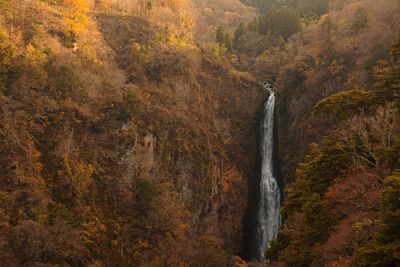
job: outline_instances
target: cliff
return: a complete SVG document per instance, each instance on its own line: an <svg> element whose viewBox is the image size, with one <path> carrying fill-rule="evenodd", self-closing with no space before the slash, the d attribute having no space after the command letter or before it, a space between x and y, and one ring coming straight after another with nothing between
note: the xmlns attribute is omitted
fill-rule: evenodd
<svg viewBox="0 0 400 267"><path fill-rule="evenodd" d="M87 14L86 30L71 35L56 27L63 25L64 11L59 5L33 1L27 8L32 15L15 22L4 20L1 35L2 74L1 105L1 213L2 231L0 259L10 265L39 266L64 263L75 266L128 266L146 264L175 266L181 262L195 266L226 266L232 254L239 253L242 243L242 222L247 202L247 183L254 177L256 148L256 113L263 99L263 92L250 74L237 71L214 48L201 47L188 38L183 38L159 26L149 18L99 10Z"/></svg>

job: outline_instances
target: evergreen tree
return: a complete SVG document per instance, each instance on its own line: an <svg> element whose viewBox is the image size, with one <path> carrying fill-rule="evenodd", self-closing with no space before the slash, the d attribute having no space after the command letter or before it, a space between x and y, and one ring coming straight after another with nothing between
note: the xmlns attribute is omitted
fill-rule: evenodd
<svg viewBox="0 0 400 267"><path fill-rule="evenodd" d="M282 8L278 9L272 9L264 16L260 18L259 29L260 34L266 34L269 32L276 36L281 36L285 39L289 38L290 36L299 31L301 27L300 22L299 16L295 10L287 8Z"/></svg>
<svg viewBox="0 0 400 267"><path fill-rule="evenodd" d="M368 245L359 249L358 254L353 260L352 266L400 266L400 256L398 252L400 251L400 173L396 173L384 179L385 189L382 196L382 206L383 210L382 215L383 219L380 232L374 239L370 241Z"/></svg>
<svg viewBox="0 0 400 267"><path fill-rule="evenodd" d="M395 101L399 108L400 106L400 36L392 47L392 62L388 63L388 62L381 61L376 69L375 74L375 78L376 82L375 87L381 99L385 101Z"/></svg>
<svg viewBox="0 0 400 267"><path fill-rule="evenodd" d="M225 41L225 37L223 28L221 26L219 27L218 28L216 34L216 40L219 44L223 44Z"/></svg>
<svg viewBox="0 0 400 267"><path fill-rule="evenodd" d="M295 3L294 3L293 7L300 11L303 17L312 17L319 16L327 12L329 0L299 0L294 2L297 2Z"/></svg>
<svg viewBox="0 0 400 267"><path fill-rule="evenodd" d="M225 36L224 40L226 41L224 42L226 47L228 51L231 51L233 48L233 41L231 35L228 33L226 33Z"/></svg>
<svg viewBox="0 0 400 267"><path fill-rule="evenodd" d="M260 9L262 13L263 12L268 12L271 8L276 7L280 7L287 4L288 1L274 0L254 0L254 5Z"/></svg>
<svg viewBox="0 0 400 267"><path fill-rule="evenodd" d="M14 47L8 37L4 32L0 31L0 92L5 91L6 87L6 85L10 83L10 72L12 72L13 67L15 68L16 67L13 63L14 58L15 60L16 54L16 47Z"/></svg>
<svg viewBox="0 0 400 267"><path fill-rule="evenodd" d="M247 24L247 29L250 31L257 32L258 30L259 17L258 19L257 17L255 18Z"/></svg>
<svg viewBox="0 0 400 267"><path fill-rule="evenodd" d="M245 30L245 24L242 22L241 21L238 27L235 31L234 35L233 46L236 47L237 47L240 39L243 34L244 34Z"/></svg>

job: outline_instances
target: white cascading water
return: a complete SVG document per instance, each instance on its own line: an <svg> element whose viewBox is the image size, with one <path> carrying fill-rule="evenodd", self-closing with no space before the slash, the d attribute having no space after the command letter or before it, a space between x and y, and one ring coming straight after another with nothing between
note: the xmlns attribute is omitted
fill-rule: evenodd
<svg viewBox="0 0 400 267"><path fill-rule="evenodd" d="M275 100L275 96L270 85L266 84L265 88L271 93L264 105L264 110L261 131L261 170L260 193L260 198L257 223L257 233L258 259L264 261L265 259L265 251L269 246L271 241L277 238L279 227L281 223L280 208L280 191L277 181L274 176L273 163L274 133L274 122Z"/></svg>

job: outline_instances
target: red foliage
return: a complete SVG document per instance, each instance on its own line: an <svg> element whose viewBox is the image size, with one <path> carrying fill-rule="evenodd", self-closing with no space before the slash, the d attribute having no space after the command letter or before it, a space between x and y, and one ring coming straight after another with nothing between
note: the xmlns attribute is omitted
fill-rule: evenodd
<svg viewBox="0 0 400 267"><path fill-rule="evenodd" d="M366 241L375 233L376 229L372 223L380 214L377 212L363 212L359 213L355 213L350 215L345 219L339 222L331 232L330 236L326 242L320 246L315 247L312 253L316 260L314 263L320 266L346 266L347 259L349 259L358 245Z"/></svg>
<svg viewBox="0 0 400 267"><path fill-rule="evenodd" d="M333 185L329 187L326 193L326 198L334 207L339 216L344 216L349 215L355 212L364 211L373 211L379 209L379 201L382 190L382 185L380 177L374 173L368 173L358 173L349 175L343 179L337 179Z"/></svg>
<svg viewBox="0 0 400 267"><path fill-rule="evenodd" d="M348 266L349 260L353 254L355 249L366 242L377 230L374 222L379 216L379 201L382 191L382 185L380 177L375 173L360 172L351 174L342 179L336 179L335 183L329 187L325 195L326 199L332 208L333 215L338 220L327 241L319 246L314 247L312 252L313 256L317 260L312 263L316 266Z"/></svg>

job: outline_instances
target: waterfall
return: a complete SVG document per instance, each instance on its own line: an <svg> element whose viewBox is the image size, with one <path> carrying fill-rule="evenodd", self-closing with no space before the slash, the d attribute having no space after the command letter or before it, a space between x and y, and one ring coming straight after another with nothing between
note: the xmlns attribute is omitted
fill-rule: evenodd
<svg viewBox="0 0 400 267"><path fill-rule="evenodd" d="M276 239L281 222L280 209L280 191L277 181L274 176L273 161L274 151L274 122L275 100L275 96L270 85L266 84L265 88L269 91L270 95L267 101L265 102L263 116L261 124L261 140L260 144L261 158L261 171L259 207L257 217L256 245L258 249L257 254L258 260L265 260L265 251L269 246L271 241Z"/></svg>

